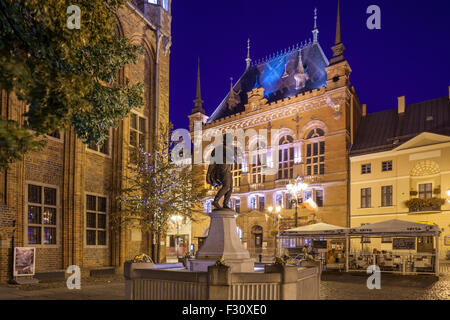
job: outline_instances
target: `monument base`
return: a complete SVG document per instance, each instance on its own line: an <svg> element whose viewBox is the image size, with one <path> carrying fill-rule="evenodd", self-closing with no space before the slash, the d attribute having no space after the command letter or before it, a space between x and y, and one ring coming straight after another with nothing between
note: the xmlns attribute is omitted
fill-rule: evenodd
<svg viewBox="0 0 450 320"><path fill-rule="evenodd" d="M195 259L189 260L189 270L194 271L208 272L208 266L214 265L217 261L223 257L225 264L231 267L231 272L254 272L254 259L251 259L248 250L242 244L238 236L235 216L238 214L230 209L217 209L210 212L211 221L208 236L197 253Z"/></svg>

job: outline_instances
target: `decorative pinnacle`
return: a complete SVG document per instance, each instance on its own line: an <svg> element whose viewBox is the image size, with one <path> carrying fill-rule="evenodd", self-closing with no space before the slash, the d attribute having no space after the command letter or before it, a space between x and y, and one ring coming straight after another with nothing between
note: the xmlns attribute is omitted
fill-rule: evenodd
<svg viewBox="0 0 450 320"><path fill-rule="evenodd" d="M250 57L250 39L248 39L248 44L247 48L248 50L246 62L247 70L251 65L251 61L252 61Z"/></svg>
<svg viewBox="0 0 450 320"><path fill-rule="evenodd" d="M312 32L313 34L313 43L318 43L318 35L319 31L317 27L317 8L315 8L314 11L314 28Z"/></svg>
<svg viewBox="0 0 450 320"><path fill-rule="evenodd" d="M196 98L194 101L194 109L192 110L192 114L199 112L203 114L205 114L205 110L203 108L203 101L201 98L201 91L200 72L200 58L198 58L198 72L197 81Z"/></svg>

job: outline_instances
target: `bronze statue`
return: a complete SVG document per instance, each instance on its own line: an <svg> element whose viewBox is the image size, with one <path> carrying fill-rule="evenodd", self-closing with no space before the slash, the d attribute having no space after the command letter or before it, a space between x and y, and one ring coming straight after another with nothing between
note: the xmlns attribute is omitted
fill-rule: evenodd
<svg viewBox="0 0 450 320"><path fill-rule="evenodd" d="M231 209L228 205L231 198L233 187L233 181L232 172L231 172L234 160L234 154L232 160L227 162L225 158L234 152L228 153L223 149L227 148L218 147L212 152L211 156L214 157L216 149L219 153L223 151L223 163L219 163L211 162L209 165L206 177L206 180L208 184L214 187L218 187L221 186L221 188L216 195L212 204L216 209ZM219 201L224 196L223 207L220 206Z"/></svg>

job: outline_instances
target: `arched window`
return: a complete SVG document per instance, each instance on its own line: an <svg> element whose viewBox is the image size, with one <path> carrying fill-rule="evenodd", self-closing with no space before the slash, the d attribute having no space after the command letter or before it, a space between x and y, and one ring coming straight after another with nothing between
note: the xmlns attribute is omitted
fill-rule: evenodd
<svg viewBox="0 0 450 320"><path fill-rule="evenodd" d="M319 128L317 128L312 130L311 130L307 137L307 139L310 139L324 136L325 134L323 130Z"/></svg>
<svg viewBox="0 0 450 320"><path fill-rule="evenodd" d="M314 139L313 141L308 141L306 145L306 176L317 175L323 175L325 172L325 145L324 132L321 128L316 128L311 131L307 136L307 140Z"/></svg>
<svg viewBox="0 0 450 320"><path fill-rule="evenodd" d="M257 184L264 183L266 179L265 180L265 175L263 172L267 165L267 150L266 152L267 147L266 142L258 141L253 147L250 151L250 158L251 162L250 164L251 184Z"/></svg>
<svg viewBox="0 0 450 320"><path fill-rule="evenodd" d="M278 206L283 207L283 194L280 192L275 195L275 206Z"/></svg>
<svg viewBox="0 0 450 320"><path fill-rule="evenodd" d="M278 179L293 179L294 155L293 138L290 136L283 136L279 141L279 160Z"/></svg>

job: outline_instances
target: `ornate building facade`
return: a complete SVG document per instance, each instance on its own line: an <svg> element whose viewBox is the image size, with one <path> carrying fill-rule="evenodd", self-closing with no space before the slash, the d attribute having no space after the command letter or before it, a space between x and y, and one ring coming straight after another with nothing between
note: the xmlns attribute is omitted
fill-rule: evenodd
<svg viewBox="0 0 450 320"><path fill-rule="evenodd" d="M48 137L48 144L42 152L26 154L23 161L12 164L6 173L0 173L0 281L6 281L12 277L12 247L36 247L36 274L64 272L69 265L78 265L83 273L98 269L119 269L127 259L143 252L150 253L152 249L151 237L137 229L112 232L109 222L109 214L118 208L118 203L112 199L110 189L123 186L129 166L129 151L140 144L151 150L154 136L158 134L159 124L169 122L169 64L171 40L171 0L154 0L150 1L133 1L117 12L117 33L144 47L143 53L139 57L136 65L127 66L120 74L120 83L139 82L145 84L145 106L139 110L132 110L129 117L122 120L117 128L111 130L109 139L101 146L87 146L78 140L73 130L57 132ZM0 115L22 123L26 105L13 94L0 91Z"/></svg>
<svg viewBox="0 0 450 320"><path fill-rule="evenodd" d="M242 162L233 165L233 179L234 191L230 205L238 214L237 221L242 241L252 253L273 254L274 237L273 229L277 229L277 225L268 210L269 206L281 206L280 229L294 226L294 205L285 185L299 176L310 185L304 194L304 201L312 197L319 207L316 214L304 208L298 207L298 226L317 221L349 227L349 149L355 136L362 114L362 109L357 95L350 82L351 67L344 57L345 48L341 40L340 16L338 8L336 39L331 60L327 58L318 40L317 14L314 18L313 38L306 42L260 61L252 62L249 52L246 62L246 70L237 82L232 84L228 94L211 115L207 116L203 108L199 79L195 105L190 116L190 130L194 135L194 122L200 122L204 133L209 129L215 129L225 134L227 130L243 130L247 133L254 129L257 134L248 135L245 139L245 146L238 146L243 153ZM207 236L206 223L194 228L193 238ZM205 212L211 211L211 197L205 201ZM205 154L212 151L207 149L212 140L202 142ZM264 138L260 130L267 130L268 136ZM206 175L207 164L202 164L203 171ZM272 169L271 174L266 174L266 168Z"/></svg>

